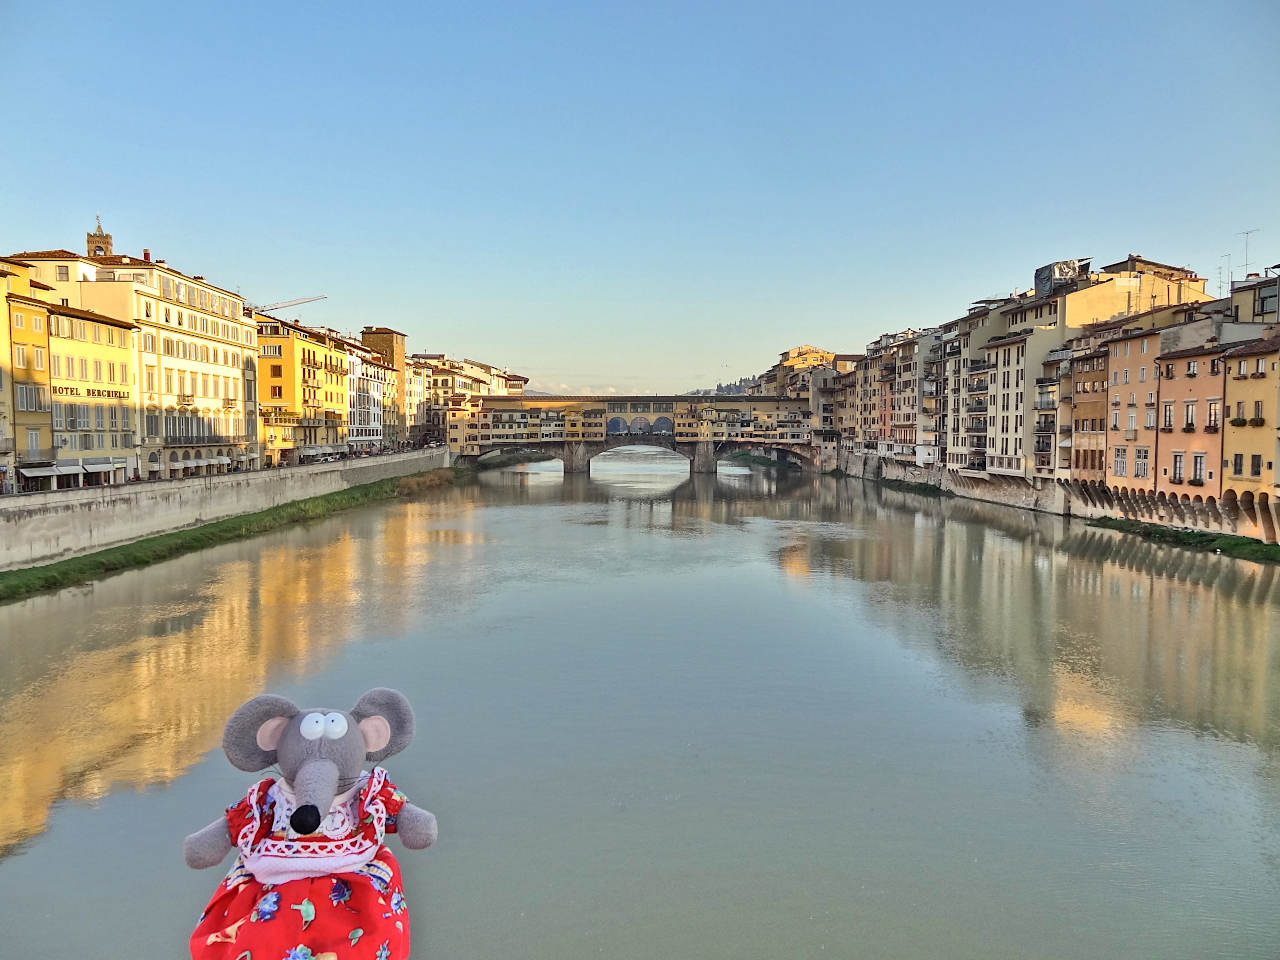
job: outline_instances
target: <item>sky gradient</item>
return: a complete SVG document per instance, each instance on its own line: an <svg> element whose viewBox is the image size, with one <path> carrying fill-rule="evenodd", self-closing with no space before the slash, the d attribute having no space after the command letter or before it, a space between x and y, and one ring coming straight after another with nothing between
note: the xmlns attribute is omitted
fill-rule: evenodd
<svg viewBox="0 0 1280 960"><path fill-rule="evenodd" d="M856 352L881 331L945 322L977 298L1028 287L1039 264L1086 255L1103 264L1132 252L1198 269L1214 292L1228 252L1239 278L1247 228L1253 269L1280 262L1280 4L1255 0L1228 3L1034 4L646 3L395 5L138 4L118 9L69 2L37 9L0 0L6 23L0 80L8 94L10 144L0 168L0 248L80 248L97 212L121 253L151 253L263 303L322 293L329 299L284 314L350 331L373 322L407 331L411 349L484 359L530 375L534 389L570 392L680 391L758 372L797 342Z"/></svg>

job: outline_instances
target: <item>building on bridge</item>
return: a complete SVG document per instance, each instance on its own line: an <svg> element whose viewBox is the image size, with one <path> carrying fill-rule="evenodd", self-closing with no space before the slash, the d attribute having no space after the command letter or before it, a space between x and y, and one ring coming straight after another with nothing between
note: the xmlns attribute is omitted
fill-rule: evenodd
<svg viewBox="0 0 1280 960"><path fill-rule="evenodd" d="M788 398L739 396L483 396L455 397L448 409L448 443L455 456L474 459L499 450L535 449L548 450L564 461L566 473L588 472L591 457L623 445L663 446L689 458L696 472L714 472L716 460L735 452L754 451L779 459L812 461L814 431L811 401Z"/></svg>

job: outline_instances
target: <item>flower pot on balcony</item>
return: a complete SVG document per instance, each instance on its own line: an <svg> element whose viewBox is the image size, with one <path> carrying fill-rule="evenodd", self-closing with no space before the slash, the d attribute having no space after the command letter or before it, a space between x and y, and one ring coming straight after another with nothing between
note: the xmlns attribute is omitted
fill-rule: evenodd
<svg viewBox="0 0 1280 960"><path fill-rule="evenodd" d="M1252 427L1260 427L1265 425L1265 419L1261 417L1253 417L1248 420L1248 425Z"/></svg>
<svg viewBox="0 0 1280 960"><path fill-rule="evenodd" d="M1245 427L1248 421L1244 418L1236 417L1238 418L1233 418L1228 422L1234 427Z"/></svg>
<svg viewBox="0 0 1280 960"><path fill-rule="evenodd" d="M1194 486L1204 486L1204 480L1200 478L1192 478L1187 481L1189 485Z"/></svg>
<svg viewBox="0 0 1280 960"><path fill-rule="evenodd" d="M1187 433L1194 433L1197 428L1193 425L1187 424L1182 428L1182 432Z"/></svg>

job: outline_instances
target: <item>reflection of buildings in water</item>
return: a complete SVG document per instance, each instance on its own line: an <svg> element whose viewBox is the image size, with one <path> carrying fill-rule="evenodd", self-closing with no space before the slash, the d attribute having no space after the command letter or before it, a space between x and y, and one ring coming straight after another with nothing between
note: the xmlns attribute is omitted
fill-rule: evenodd
<svg viewBox="0 0 1280 960"><path fill-rule="evenodd" d="M1272 745L1280 743L1280 638L1272 624L1280 604L1276 570L1212 555L1166 547L1048 516L1034 516L961 500L940 500L876 487L868 497L856 481L841 491L818 491L819 499L835 497L853 528L846 537L819 526L777 555L780 567L789 573L802 567L794 553L803 543L814 568L880 585L905 603L925 603L938 614L940 627L927 642L969 672L1006 678L1017 687L1028 720L1103 738L1144 719L1170 718L1195 729ZM885 621L883 627L901 637L919 636L913 625ZM903 606L870 604L868 616L898 616Z"/></svg>
<svg viewBox="0 0 1280 960"><path fill-rule="evenodd" d="M162 566L118 576L84 591L68 591L0 609L0 622L9 636L16 655L28 665L17 682L6 683L0 714L0 781L8 786L0 797L0 817L8 825L0 853L42 830L51 804L60 799L91 800L102 797L117 783L139 787L172 781L219 743L223 724L237 706L282 672L295 676L311 669L350 636L343 593L332 588L350 581L355 548L346 532L324 547L311 548L306 530L300 528L277 536L269 547L257 541L217 549L229 559L203 553L175 559ZM160 611L141 624L132 624L139 612ZM36 651L57 650L57 658L45 659ZM119 636L136 638L119 644L110 641ZM230 558L239 549L244 559Z"/></svg>

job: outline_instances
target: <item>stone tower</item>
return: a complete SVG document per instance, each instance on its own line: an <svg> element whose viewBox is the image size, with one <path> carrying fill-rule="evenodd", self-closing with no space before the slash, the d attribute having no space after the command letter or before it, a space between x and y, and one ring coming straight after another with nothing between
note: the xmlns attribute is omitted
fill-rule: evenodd
<svg viewBox="0 0 1280 960"><path fill-rule="evenodd" d="M96 230L86 234L86 254L91 257L112 255L112 235L103 231L100 216L98 216Z"/></svg>

